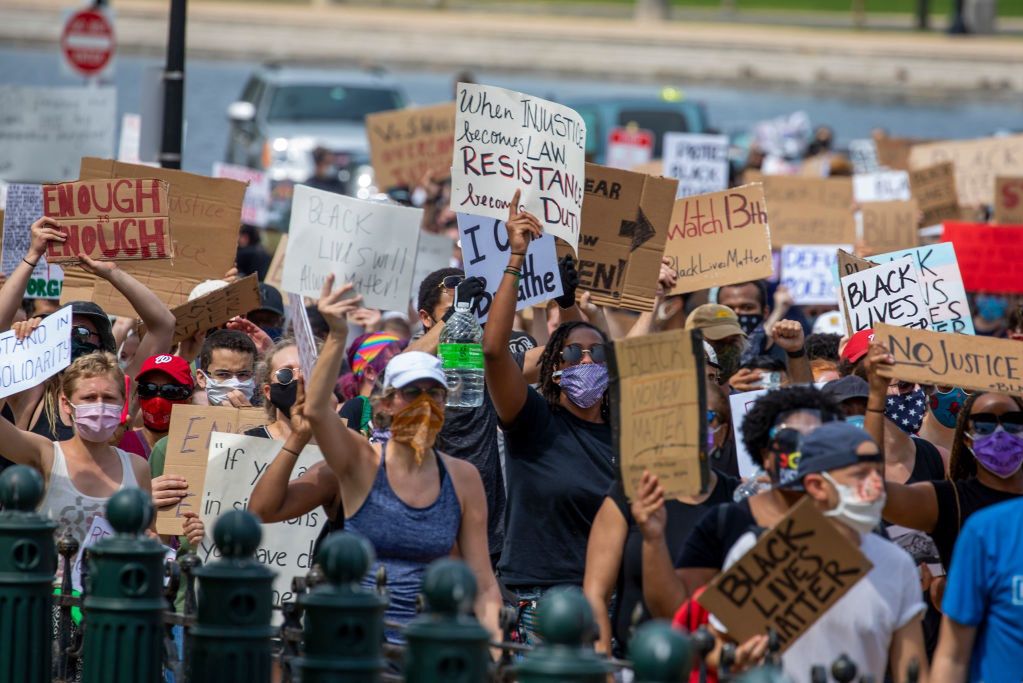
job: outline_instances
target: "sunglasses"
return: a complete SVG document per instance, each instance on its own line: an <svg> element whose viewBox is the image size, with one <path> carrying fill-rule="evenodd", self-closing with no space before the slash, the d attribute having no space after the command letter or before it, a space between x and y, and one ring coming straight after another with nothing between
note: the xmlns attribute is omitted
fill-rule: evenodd
<svg viewBox="0 0 1023 683"><path fill-rule="evenodd" d="M1023 412L1019 411L1015 411L1006 413L1000 416L990 413L979 413L971 415L969 419L973 426L974 433L981 436L985 436L993 434L1000 423L1006 433L1017 435L1023 433Z"/></svg>
<svg viewBox="0 0 1023 683"><path fill-rule="evenodd" d="M444 404L447 398L447 390L442 387L433 387L425 390L417 386L407 386L397 390L407 402L412 402L419 398L424 393L432 400L437 403Z"/></svg>
<svg viewBox="0 0 1023 683"><path fill-rule="evenodd" d="M460 283L464 281L465 276L461 275L452 275L444 277L437 289L456 289Z"/></svg>
<svg viewBox="0 0 1023 683"><path fill-rule="evenodd" d="M158 384L150 382L144 382L137 385L137 390L138 394L141 399L150 399L158 396L167 400L174 401L179 401L188 399L193 394L193 388L179 384Z"/></svg>
<svg viewBox="0 0 1023 683"><path fill-rule="evenodd" d="M604 344L595 344L591 349L586 349L578 344L569 344L562 349L561 354L562 359L568 364L573 365L581 363L584 355L589 355L590 359L593 363L602 364L606 363L606 350Z"/></svg>
<svg viewBox="0 0 1023 683"><path fill-rule="evenodd" d="M99 334L83 326L73 326L71 330L71 334L73 338L76 338L81 341L84 341L94 337L98 338Z"/></svg>
<svg viewBox="0 0 1023 683"><path fill-rule="evenodd" d="M298 373L295 369L287 367L282 367L275 372L273 376L277 384L286 386L289 385L298 378Z"/></svg>

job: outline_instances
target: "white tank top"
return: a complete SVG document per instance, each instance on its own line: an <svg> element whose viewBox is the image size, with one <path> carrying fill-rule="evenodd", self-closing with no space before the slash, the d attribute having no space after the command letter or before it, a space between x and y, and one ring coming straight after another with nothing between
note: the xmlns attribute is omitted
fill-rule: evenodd
<svg viewBox="0 0 1023 683"><path fill-rule="evenodd" d="M65 528L70 528L74 537L81 545L96 516L105 516L105 507L109 497L96 497L84 494L75 487L69 475L66 460L59 442L55 441L53 462L43 501L38 512L56 522L55 539L59 540ZM122 474L119 490L138 486L131 461L131 455L119 448L115 448L121 462ZM58 561L58 579L62 573L62 562Z"/></svg>

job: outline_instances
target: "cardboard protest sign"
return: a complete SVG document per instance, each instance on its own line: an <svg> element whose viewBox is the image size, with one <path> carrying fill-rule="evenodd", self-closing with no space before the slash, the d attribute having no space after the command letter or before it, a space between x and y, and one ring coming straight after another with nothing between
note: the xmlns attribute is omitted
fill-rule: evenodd
<svg viewBox="0 0 1023 683"><path fill-rule="evenodd" d="M295 188L291 214L288 248L284 258L282 285L287 292L319 299L325 279L332 272L335 276L335 288L351 282L355 294L363 295L363 305L370 308L404 311L409 302L423 210L357 199L300 185Z"/></svg>
<svg viewBox="0 0 1023 683"><path fill-rule="evenodd" d="M246 183L246 188L243 200L241 218L243 223L257 227L264 228L268 223L271 192L269 176L262 171L238 165L214 162L212 172L213 177L231 179Z"/></svg>
<svg viewBox="0 0 1023 683"><path fill-rule="evenodd" d="M221 326L231 319L259 308L260 304L257 275L253 273L228 285L176 307L172 311L176 320L174 343L189 339L198 332Z"/></svg>
<svg viewBox="0 0 1023 683"><path fill-rule="evenodd" d="M71 362L71 306L67 306L46 317L30 336L21 341L17 340L14 330L0 334L0 399L34 387L66 368Z"/></svg>
<svg viewBox="0 0 1023 683"><path fill-rule="evenodd" d="M1009 176L1020 173L1020 161L1023 157L1023 135L989 137L971 140L950 140L914 145L910 152L909 159L912 170L927 167L946 161L954 162L959 203L964 206L995 203L995 183L997 176Z"/></svg>
<svg viewBox="0 0 1023 683"><path fill-rule="evenodd" d="M890 201L864 202L859 205L862 213L863 242L870 253L882 252L915 247L919 244L918 221L918 207L915 200L907 201Z"/></svg>
<svg viewBox="0 0 1023 683"><path fill-rule="evenodd" d="M505 223L496 219L460 214L456 214L461 240L465 274L470 277L481 277L486 281L485 293L480 300L478 310L474 311L481 323L485 322L509 259L510 250ZM555 241L552 235L544 233L541 238L531 240L527 251L518 288L517 310L545 302L564 293L558 265Z"/></svg>
<svg viewBox="0 0 1023 683"><path fill-rule="evenodd" d="M663 150L664 176L679 180L677 196L679 198L722 191L728 189L729 179L729 143L728 136L684 133L666 133L664 137Z"/></svg>
<svg viewBox="0 0 1023 683"><path fill-rule="evenodd" d="M973 320L954 248L951 243L940 243L871 256L869 263L884 263L908 257L913 259L920 277L920 284L931 323L928 329L936 331L974 334Z"/></svg>
<svg viewBox="0 0 1023 683"><path fill-rule="evenodd" d="M677 284L670 294L678 294L724 285L765 278L773 272L770 232L762 184L753 184L721 192L676 200L671 222L665 254L678 274Z"/></svg>
<svg viewBox="0 0 1023 683"><path fill-rule="evenodd" d="M33 184L11 184L7 186L6 211L0 213L3 230L0 242L0 273L10 275L28 252L31 242L31 225L43 215L42 186ZM34 269L25 292L27 298L59 299L64 279L64 272L60 266L48 263L43 255Z"/></svg>
<svg viewBox="0 0 1023 683"><path fill-rule="evenodd" d="M836 250L841 249L850 250L850 245L784 245L781 250L781 283L787 287L796 305L825 305L838 303L838 291L833 273L837 266Z"/></svg>
<svg viewBox="0 0 1023 683"><path fill-rule="evenodd" d="M806 496L773 528L760 536L755 545L727 570L717 576L697 601L726 626L730 637L741 643L772 628L778 635L783 651L794 642L873 568L872 563L817 510L812 499Z"/></svg>
<svg viewBox="0 0 1023 683"><path fill-rule="evenodd" d="M875 147L878 160L881 166L891 169L900 170L911 170L910 159L910 151L914 145L924 143L927 140L906 138L896 138L884 136L874 139Z"/></svg>
<svg viewBox="0 0 1023 683"><path fill-rule="evenodd" d="M583 228L578 249L577 267L580 291L590 291L592 303L640 311L652 311L658 285L659 271L674 205L677 181L593 164L586 164L586 198L583 210ZM559 255L569 252L566 246L559 248Z"/></svg>
<svg viewBox="0 0 1023 683"><path fill-rule="evenodd" d="M540 219L546 232L565 241L575 253L578 244L584 191L586 124L578 113L565 106L521 93L491 86L458 83L455 143L452 165L451 208L457 212L504 220L508 215L508 205L517 190L522 190L520 206Z"/></svg>
<svg viewBox="0 0 1023 683"><path fill-rule="evenodd" d="M307 312L301 297L294 296L289 298L286 308L299 354L299 361L303 377L310 378L318 356L317 343L312 331Z"/></svg>
<svg viewBox="0 0 1023 683"><path fill-rule="evenodd" d="M246 509L248 501L259 478L271 464L285 443L281 441L217 431L211 434L200 515L206 529L206 536L196 551L205 566L222 556L212 540L212 531L221 514L234 509ZM318 508L289 521L261 525L261 539L254 558L276 572L273 584L273 605L279 607L283 601L293 601L292 579L308 574L314 563L313 546L327 518L322 509ZM315 446L304 447L296 462L290 479L295 480L323 459L322 452ZM274 619L279 621L282 617L278 611Z"/></svg>
<svg viewBox="0 0 1023 683"><path fill-rule="evenodd" d="M977 336L944 334L937 332L895 327L882 324L875 327L874 341L885 346L894 358L894 366L881 366L881 374L907 381L961 387L965 389L1023 396L1023 344L1013 340Z"/></svg>
<svg viewBox="0 0 1023 683"><path fill-rule="evenodd" d="M419 241L415 264L411 294L413 302L417 300L420 287L423 281L429 274L441 269L451 267L457 241L446 235L421 231Z"/></svg>
<svg viewBox="0 0 1023 683"><path fill-rule="evenodd" d="M855 174L862 174L873 173L881 170L877 155L877 148L873 139L856 139L849 142L849 156Z"/></svg>
<svg viewBox="0 0 1023 683"><path fill-rule="evenodd" d="M961 215L955 181L955 167L951 161L909 171L910 185L913 197L917 202L922 215L920 225L926 226L938 224L947 220L957 220Z"/></svg>
<svg viewBox="0 0 1023 683"><path fill-rule="evenodd" d="M286 297L286 293L283 291L281 282L283 274L283 266L288 244L288 234L282 234L278 243L265 278L264 282L276 288L282 293L282 297Z"/></svg>
<svg viewBox="0 0 1023 683"><path fill-rule="evenodd" d="M56 219L67 238L64 243L49 241L46 256L50 263L77 262L84 255L96 260L139 260L171 258L174 254L168 217L168 184L157 179L118 179L74 182L43 186L44 215Z"/></svg>
<svg viewBox="0 0 1023 683"><path fill-rule="evenodd" d="M883 321L893 325L927 329L931 322L919 281L920 277L913 259L909 256L900 259L846 276L841 277L841 289L853 332L871 328Z"/></svg>
<svg viewBox="0 0 1023 683"><path fill-rule="evenodd" d="M993 222L999 224L1019 225L1023 223L1023 177L997 177L996 182Z"/></svg>
<svg viewBox="0 0 1023 683"><path fill-rule="evenodd" d="M271 421L263 408L239 408L215 406L175 405L172 412L167 444L164 474L176 474L184 477L188 485L188 491L184 499L175 507L157 511L156 528L159 534L180 535L183 529L183 511L199 512L204 491L208 456L213 431L240 434L254 427L265 425Z"/></svg>
<svg viewBox="0 0 1023 683"><path fill-rule="evenodd" d="M944 228L943 241L954 245L965 288L969 291L991 293L1023 293L1023 226L996 226L957 222L946 222Z"/></svg>
<svg viewBox="0 0 1023 683"><path fill-rule="evenodd" d="M435 180L447 177L452 161L455 119L455 103L446 103L424 107L413 107L370 114L365 117L365 122L376 187L384 191L397 187L412 188L420 184L427 172L436 172Z"/></svg>
<svg viewBox="0 0 1023 683"><path fill-rule="evenodd" d="M124 262L118 266L156 294L168 307L173 308L184 302L195 285L208 279L221 279L234 264L245 185L235 180L210 178L181 171L119 162L108 159L86 158L81 160L80 180L103 180L113 178L154 178L168 182L168 219L173 228L173 259ZM138 315L131 306L110 283L77 269L66 274L62 300L88 299L98 303L108 314L129 317Z"/></svg>
<svg viewBox="0 0 1023 683"><path fill-rule="evenodd" d="M853 187L854 199L857 203L872 202L903 201L909 200L911 195L909 176L907 171L881 171L872 173L853 176Z"/></svg>
<svg viewBox="0 0 1023 683"><path fill-rule="evenodd" d="M697 331L673 330L614 341L609 361L612 433L626 495L634 500L644 469L658 476L667 498L696 494L706 490L709 478L708 463L703 451L707 442L706 407L702 337Z"/></svg>
<svg viewBox="0 0 1023 683"><path fill-rule="evenodd" d="M777 248L785 244L852 244L856 242L856 229L852 211L853 199L852 182L850 178L816 178L773 176L765 176L762 182L767 204L770 208L772 245Z"/></svg>

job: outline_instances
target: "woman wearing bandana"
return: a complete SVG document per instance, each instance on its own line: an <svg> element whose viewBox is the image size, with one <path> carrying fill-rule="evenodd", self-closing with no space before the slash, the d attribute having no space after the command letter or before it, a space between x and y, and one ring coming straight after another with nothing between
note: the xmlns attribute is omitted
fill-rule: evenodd
<svg viewBox="0 0 1023 683"><path fill-rule="evenodd" d="M479 588L475 605L476 615L497 640L501 637L497 619L501 604L499 589L491 567L487 539L487 505L480 475L473 465L438 452L434 443L443 424L447 385L439 359L423 352L409 352L394 357L385 369L383 406L391 415L391 439L376 444L348 428L329 400L344 357L347 332L346 315L359 307L362 297L351 295L351 283L332 291L334 276L327 277L317 308L331 329L309 382L303 409L327 463L339 480L345 528L365 536L374 545L379 565L385 566L390 600L385 619L404 625L416 615L416 601L427 565L434 560L452 555L454 548L474 572ZM376 571L371 570L363 583L372 587ZM399 643L401 635L388 630L388 640Z"/></svg>
<svg viewBox="0 0 1023 683"><path fill-rule="evenodd" d="M606 352L608 343L602 332L585 322L565 322L553 332L541 357L539 392L528 385L508 348L522 267L530 240L541 235L541 224L532 214L518 211L519 192L511 202L507 227L510 250L508 267L497 291L483 337L486 383L507 439L506 467L507 499L505 546L498 568L504 584L517 596L521 638L531 640L535 602L547 589L563 585L581 586L583 582L587 540L591 524L616 473L608 414Z"/></svg>

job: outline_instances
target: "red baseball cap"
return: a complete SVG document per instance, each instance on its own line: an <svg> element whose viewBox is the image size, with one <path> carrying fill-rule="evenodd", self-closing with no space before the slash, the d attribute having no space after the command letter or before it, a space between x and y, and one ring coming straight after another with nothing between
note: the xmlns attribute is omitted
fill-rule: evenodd
<svg viewBox="0 0 1023 683"><path fill-rule="evenodd" d="M843 349L840 355L842 359L854 363L858 362L867 353L869 346L874 339L874 329L865 329L854 334L849 340Z"/></svg>
<svg viewBox="0 0 1023 683"><path fill-rule="evenodd" d="M193 387L194 383L189 363L181 357L163 354L147 358L135 378L136 382L141 381L144 375L149 372L156 371L164 372L181 384Z"/></svg>

